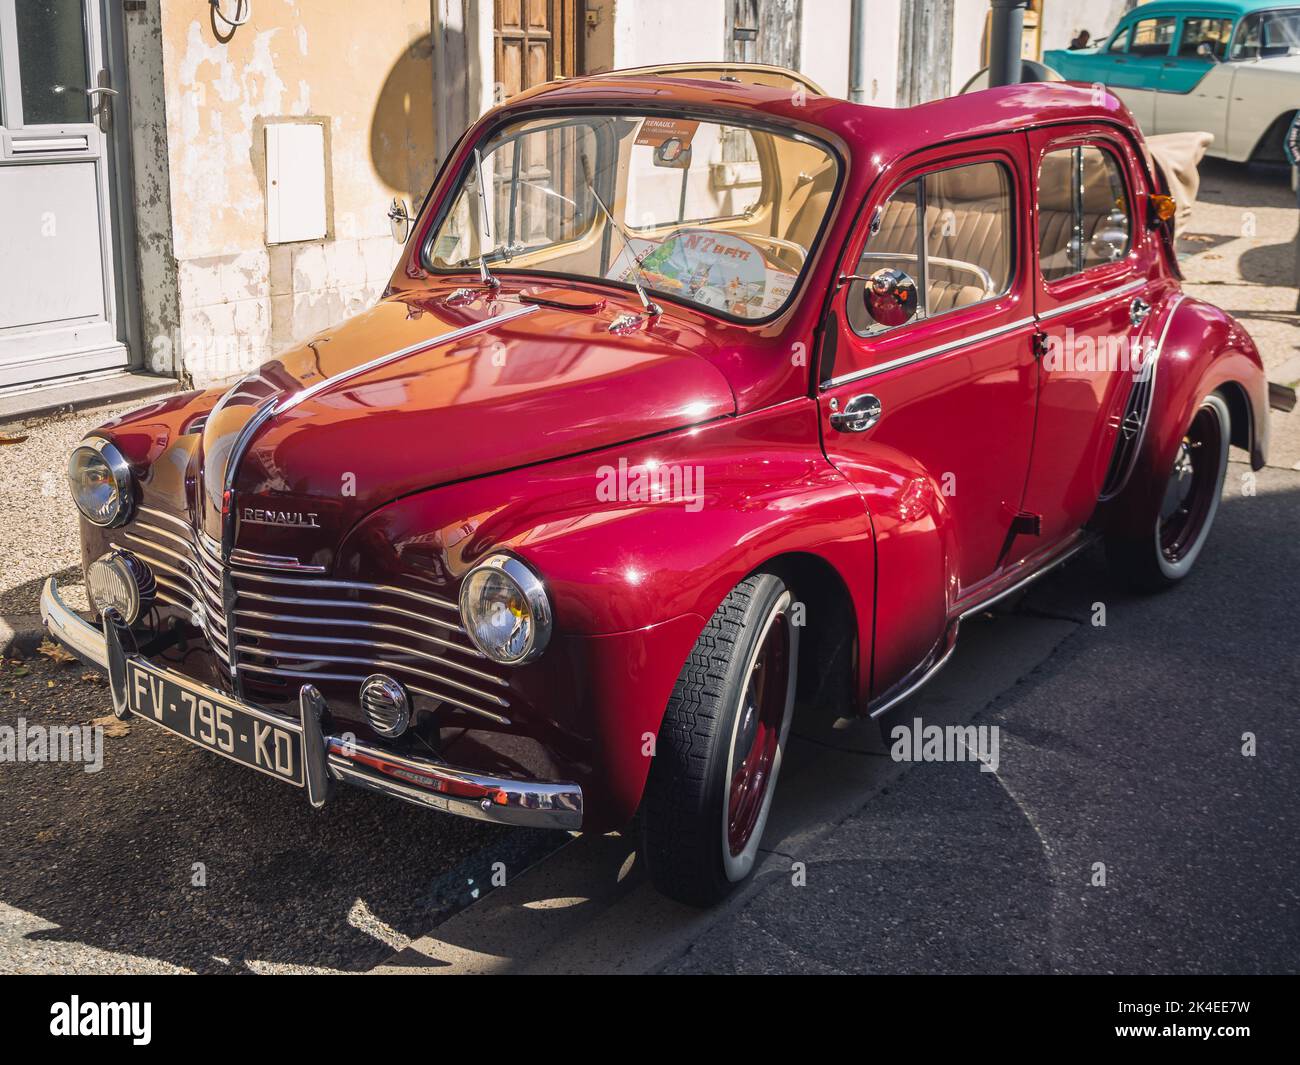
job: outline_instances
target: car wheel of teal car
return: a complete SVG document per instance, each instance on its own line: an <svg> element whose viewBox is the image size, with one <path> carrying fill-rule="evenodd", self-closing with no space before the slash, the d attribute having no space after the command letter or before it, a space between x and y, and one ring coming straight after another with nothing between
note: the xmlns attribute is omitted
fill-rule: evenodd
<svg viewBox="0 0 1300 1065"><path fill-rule="evenodd" d="M730 593L706 625L679 676L661 727L642 809L643 852L656 888L679 901L704 906L723 898L751 873L767 820L792 717L796 681L799 631L793 620L791 591L773 574L761 574L743 581Z"/></svg>

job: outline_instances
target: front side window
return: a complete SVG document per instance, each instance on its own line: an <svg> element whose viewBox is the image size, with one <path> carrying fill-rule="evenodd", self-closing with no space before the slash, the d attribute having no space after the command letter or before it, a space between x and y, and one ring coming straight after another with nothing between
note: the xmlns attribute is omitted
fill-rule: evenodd
<svg viewBox="0 0 1300 1065"><path fill-rule="evenodd" d="M425 266L433 272L476 270L480 259L494 272L526 272L632 284L638 280L651 292L744 320L761 320L781 311L790 301L830 209L838 181L838 163L829 149L811 140L741 124L714 122L680 115L619 113L537 118L512 123L486 137L461 176L450 207L435 226L425 250Z"/></svg>
<svg viewBox="0 0 1300 1065"><path fill-rule="evenodd" d="M1200 58L1200 48L1202 44L1209 45L1213 56L1221 59L1225 57L1232 30L1232 20L1224 18L1189 17L1184 19L1183 28L1177 55L1183 58Z"/></svg>
<svg viewBox="0 0 1300 1065"><path fill-rule="evenodd" d="M1266 58L1291 54L1300 50L1300 8L1290 8L1251 14L1243 19L1232 48L1231 59Z"/></svg>
<svg viewBox="0 0 1300 1065"><path fill-rule="evenodd" d="M1132 231L1131 211L1119 162L1111 152L1091 145L1054 150L1044 155L1040 171L1038 201L1039 249L1040 267L1044 280L1055 281L1099 265L1123 259L1129 251Z"/></svg>
<svg viewBox="0 0 1300 1065"><path fill-rule="evenodd" d="M1142 19L1134 25L1129 53L1144 56L1163 56L1168 54L1172 43L1177 20L1173 17Z"/></svg>
<svg viewBox="0 0 1300 1065"><path fill-rule="evenodd" d="M995 298L1008 290L1012 273L1013 236L1011 178L1005 164L989 161L934 171L907 183L892 195L881 210L876 231L869 237L854 274L866 277L883 268L901 269L918 283L918 316L930 317ZM853 329L863 335L881 330L865 310L862 281L854 281L848 292L847 312Z"/></svg>
<svg viewBox="0 0 1300 1065"><path fill-rule="evenodd" d="M1121 53L1126 52L1130 30L1130 27L1124 27L1116 32L1108 44L1107 49L1108 53Z"/></svg>

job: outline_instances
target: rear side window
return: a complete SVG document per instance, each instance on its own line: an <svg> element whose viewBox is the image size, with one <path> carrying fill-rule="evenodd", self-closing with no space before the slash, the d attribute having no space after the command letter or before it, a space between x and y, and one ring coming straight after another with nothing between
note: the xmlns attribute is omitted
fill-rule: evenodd
<svg viewBox="0 0 1300 1065"><path fill-rule="evenodd" d="M1000 296L1008 290L1012 272L1013 235L1011 177L1004 164L987 161L935 171L908 182L892 195L879 214L879 226L868 240L854 273L864 278L883 268L901 269L916 281L921 299L917 317L931 317ZM881 331L862 306L863 282L858 281L849 289L848 314L852 326L860 335Z"/></svg>
<svg viewBox="0 0 1300 1065"><path fill-rule="evenodd" d="M1213 56L1221 59L1225 57L1232 30L1232 20L1224 18L1189 17L1184 19L1183 28L1177 53L1180 58L1200 58L1199 51L1201 45L1206 44L1210 46Z"/></svg>
<svg viewBox="0 0 1300 1065"><path fill-rule="evenodd" d="M1093 267L1125 258L1131 246L1132 215L1120 163L1110 151L1089 145L1050 151L1043 157L1039 178L1038 204L1039 252L1040 268L1045 281L1055 281Z"/></svg>
<svg viewBox="0 0 1300 1065"><path fill-rule="evenodd" d="M1131 55L1162 56L1168 54L1173 38L1177 19L1172 17L1143 19L1134 25L1129 51Z"/></svg>

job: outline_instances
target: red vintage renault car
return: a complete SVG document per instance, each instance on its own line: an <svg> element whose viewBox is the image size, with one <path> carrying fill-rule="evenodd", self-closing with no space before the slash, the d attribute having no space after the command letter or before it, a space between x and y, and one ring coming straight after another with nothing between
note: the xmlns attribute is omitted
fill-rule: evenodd
<svg viewBox="0 0 1300 1065"><path fill-rule="evenodd" d="M1164 187L1123 104L1063 85L1022 85L891 111L822 96L793 76L680 70L595 77L542 86L492 111L464 135L428 196L381 302L281 355L232 387L178 395L97 428L69 460L95 623L68 608L51 578L41 600L50 634L109 673L114 706L295 787L319 807L342 782L469 818L598 832L639 820L648 867L663 892L698 905L718 900L753 868L797 698L834 683L873 718L917 690L950 656L962 621L1100 538L1118 570L1147 588L1181 581L1206 545L1232 444L1264 464L1269 391L1253 341L1227 313L1181 293Z"/></svg>

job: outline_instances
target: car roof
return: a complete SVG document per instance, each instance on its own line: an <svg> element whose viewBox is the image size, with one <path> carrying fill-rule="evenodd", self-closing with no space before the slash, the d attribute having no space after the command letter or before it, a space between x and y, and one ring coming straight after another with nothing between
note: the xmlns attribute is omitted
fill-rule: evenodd
<svg viewBox="0 0 1300 1065"><path fill-rule="evenodd" d="M1120 21L1127 22L1152 17L1178 15L1198 15L1229 14L1235 17L1258 11L1291 7L1300 7L1300 4L1288 4L1273 0L1151 0L1124 14Z"/></svg>
<svg viewBox="0 0 1300 1065"><path fill-rule="evenodd" d="M553 108L680 109L748 113L759 125L765 121L816 135L821 132L846 146L854 157L867 157L878 165L922 148L973 137L1013 132L1035 126L1072 122L1111 122L1136 133L1136 127L1125 105L1113 93L1061 82L1020 84L982 90L905 108L893 108L851 103L838 98L800 94L770 86L670 76L644 78L620 76L616 73L547 83L513 97L498 110L503 115Z"/></svg>

